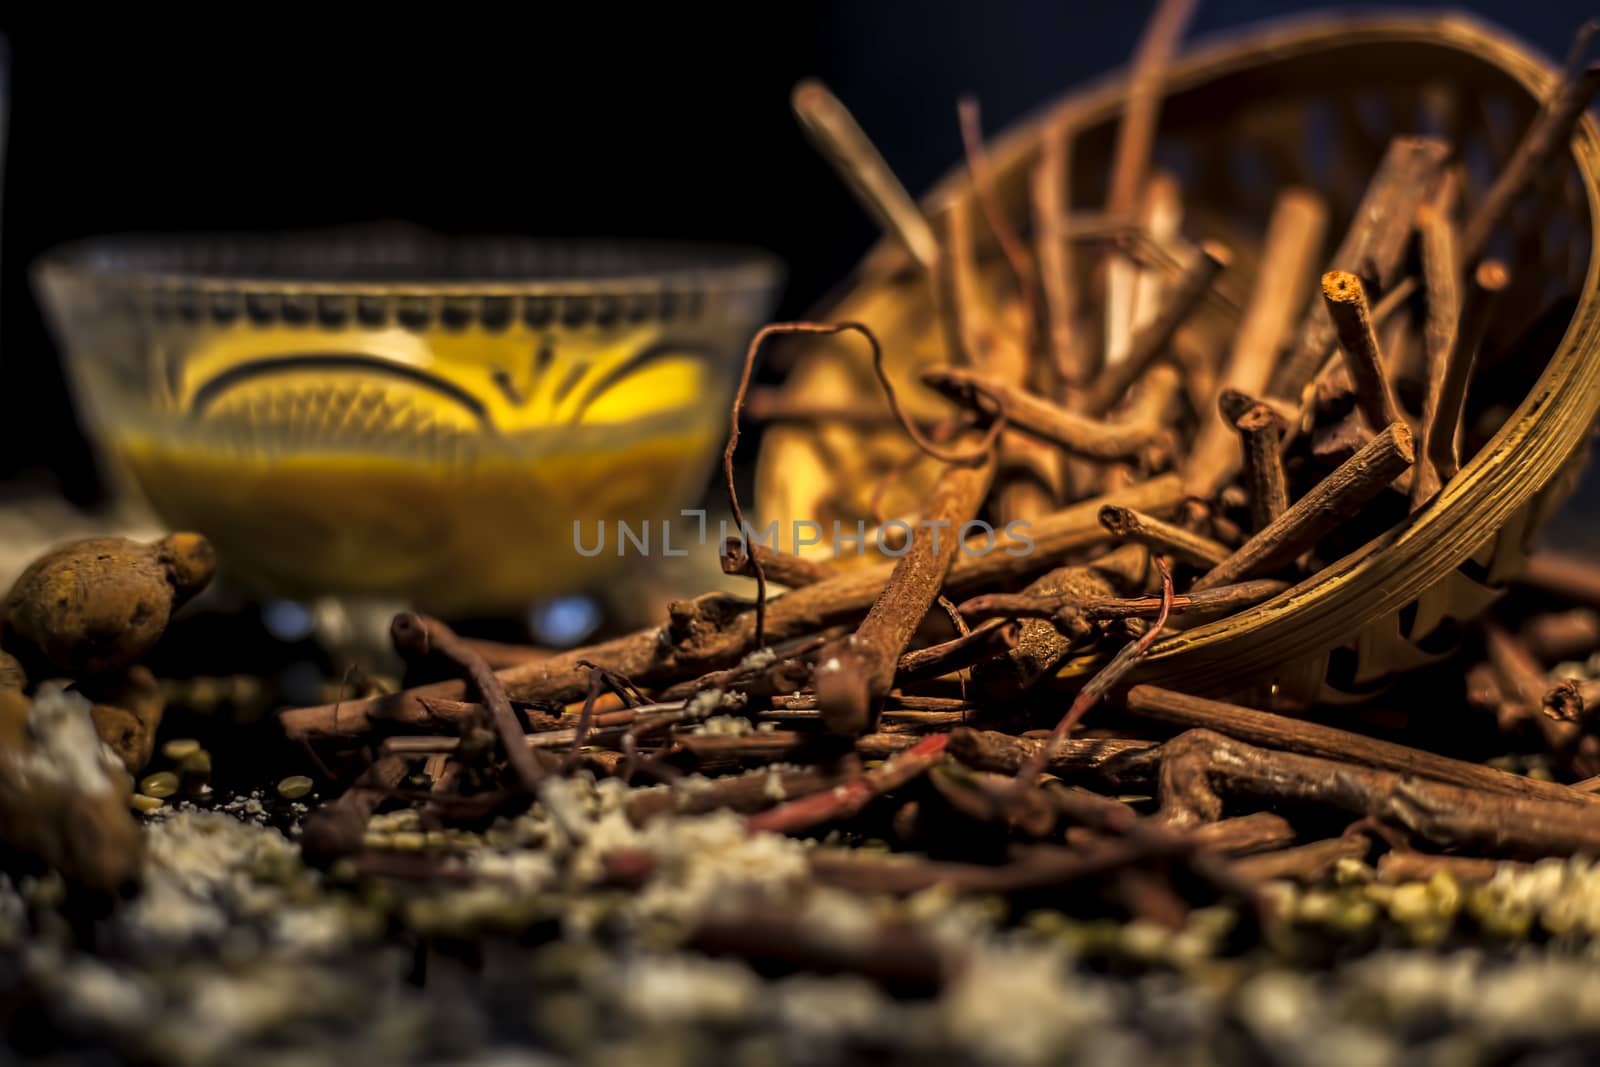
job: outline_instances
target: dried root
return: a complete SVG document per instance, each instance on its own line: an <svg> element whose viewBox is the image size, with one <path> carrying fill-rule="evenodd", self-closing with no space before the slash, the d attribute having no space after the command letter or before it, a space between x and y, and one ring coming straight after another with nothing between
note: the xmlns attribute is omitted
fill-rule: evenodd
<svg viewBox="0 0 1600 1067"><path fill-rule="evenodd" d="M149 545L121 538L90 539L62 546L27 567L3 601L8 645L21 659L39 661L53 671L74 677L119 671L133 665L151 649L167 627L171 613L208 584L216 566L211 544L197 534L177 533Z"/></svg>

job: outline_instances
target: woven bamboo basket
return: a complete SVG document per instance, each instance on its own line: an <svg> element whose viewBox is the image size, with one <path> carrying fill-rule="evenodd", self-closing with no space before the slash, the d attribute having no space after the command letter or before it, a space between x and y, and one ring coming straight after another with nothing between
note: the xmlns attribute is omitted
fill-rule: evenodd
<svg viewBox="0 0 1600 1067"><path fill-rule="evenodd" d="M1442 658L1524 564L1538 529L1573 491L1600 401L1600 300L1592 252L1600 210L1600 134L1592 117L1583 118L1566 155L1528 195L1493 244L1516 278L1492 329L1502 343L1520 345L1507 362L1526 368L1518 404L1430 505L1276 598L1223 620L1170 634L1158 642L1138 677L1204 693L1249 698L1280 707L1362 699L1395 674ZM1330 246L1342 232L1390 137L1404 133L1435 134L1454 144L1466 170L1469 204L1499 169L1560 73L1503 34L1460 15L1322 17L1272 26L1186 53L1169 70L1154 159L1183 181L1186 236L1221 239L1236 251L1232 274L1248 283L1271 198L1288 184L1311 186L1328 198ZM762 518L842 516L852 524L863 512L817 490L854 461L881 470L908 455L910 446L893 431L822 425L773 427L764 441L755 489ZM1125 87L1119 78L1064 98L995 140L989 148L1001 203L1019 227L1028 227L1028 181L1043 129L1064 122L1070 131L1073 210L1100 207ZM881 337L894 380L914 395L917 369L946 359L926 285L899 247L885 241L868 254L846 295L817 317L864 321ZM877 389L860 348L847 337L793 343L790 396L809 403L875 396ZM928 194L926 208L973 195L963 167ZM1001 258L992 246L980 249L986 281L1009 284ZM930 483L934 465L926 462L905 475L901 489L912 498Z"/></svg>

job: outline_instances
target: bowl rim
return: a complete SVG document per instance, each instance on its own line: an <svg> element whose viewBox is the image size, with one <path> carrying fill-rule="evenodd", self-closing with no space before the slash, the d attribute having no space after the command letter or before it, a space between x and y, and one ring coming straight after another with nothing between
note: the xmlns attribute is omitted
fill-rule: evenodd
<svg viewBox="0 0 1600 1067"><path fill-rule="evenodd" d="M29 270L37 282L67 280L144 289L186 289L198 292L273 293L352 296L435 295L508 296L583 294L677 287L729 290L772 289L780 284L786 271L780 258L766 249L734 243L618 238L547 238L510 234L445 235L416 227L384 225L274 231L131 232L92 236L57 245L36 257ZM500 270L448 272L409 269L409 264L447 256L499 258ZM234 269L189 267L181 261L185 255L244 259L264 256L282 256L276 269L248 265ZM367 270L382 262L380 254L393 255L393 276L341 277L334 263L364 256ZM552 270L510 269L539 257L550 257L553 266L588 257L587 269ZM290 270L281 264L303 254L307 262Z"/></svg>

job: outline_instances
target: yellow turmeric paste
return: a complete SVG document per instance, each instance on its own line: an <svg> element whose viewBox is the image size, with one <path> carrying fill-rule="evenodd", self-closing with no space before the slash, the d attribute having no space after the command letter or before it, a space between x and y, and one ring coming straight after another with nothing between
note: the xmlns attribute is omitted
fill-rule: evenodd
<svg viewBox="0 0 1600 1067"><path fill-rule="evenodd" d="M516 609L536 597L594 585L625 562L614 548L586 557L574 548L574 521L590 532L600 520L638 523L672 518L703 489L714 447L726 431L726 381L693 342L668 341L657 322L618 327L536 330L517 323L496 334L481 330L323 329L313 325L202 329L175 365L152 361L158 401L148 420L106 420L110 446L168 524L201 531L214 542L226 570L265 591L297 597L329 593L399 596L433 612L462 613Z"/></svg>

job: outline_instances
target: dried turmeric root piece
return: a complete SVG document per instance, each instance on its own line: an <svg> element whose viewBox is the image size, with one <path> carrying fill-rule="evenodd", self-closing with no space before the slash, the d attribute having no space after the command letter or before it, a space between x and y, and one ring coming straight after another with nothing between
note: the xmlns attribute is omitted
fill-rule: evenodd
<svg viewBox="0 0 1600 1067"><path fill-rule="evenodd" d="M27 679L25 671L17 659L4 651L0 651L0 690L10 689L25 690L27 686Z"/></svg>
<svg viewBox="0 0 1600 1067"><path fill-rule="evenodd" d="M96 730L101 739L121 759L129 774L136 777L150 761L163 713L165 701L160 685L148 669L136 664L120 677L98 680L84 688L85 695L93 701L91 713Z"/></svg>
<svg viewBox="0 0 1600 1067"><path fill-rule="evenodd" d="M40 660L54 670L75 677L123 670L138 661L161 637L172 611L206 586L215 570L215 555L208 541L196 533L175 533L149 545L122 538L95 538L60 546L31 564L17 580L4 601L8 648L26 661Z"/></svg>
<svg viewBox="0 0 1600 1067"><path fill-rule="evenodd" d="M71 883L110 894L136 879L142 856L142 838L129 807L131 784L120 763L104 749L92 723L88 702L79 694L48 686L32 702L18 689L0 689L0 841L49 865Z"/></svg>

